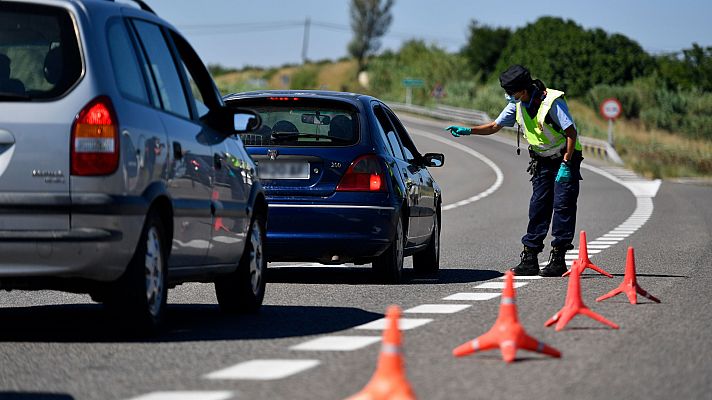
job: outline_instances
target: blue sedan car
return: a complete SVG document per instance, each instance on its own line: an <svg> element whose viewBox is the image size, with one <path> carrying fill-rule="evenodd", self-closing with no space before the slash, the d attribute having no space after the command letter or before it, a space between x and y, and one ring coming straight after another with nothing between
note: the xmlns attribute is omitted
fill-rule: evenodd
<svg viewBox="0 0 712 400"><path fill-rule="evenodd" d="M443 166L444 155L436 153L420 153L396 115L382 101L366 95L324 91L263 91L227 95L224 100L229 106L252 109L260 115L264 126L258 131L240 136L248 151L257 164L258 173L269 203L266 244L269 261L318 262L325 264L369 263L385 282L401 281L404 257L412 255L416 273L437 273L439 266L442 191L426 168Z"/></svg>

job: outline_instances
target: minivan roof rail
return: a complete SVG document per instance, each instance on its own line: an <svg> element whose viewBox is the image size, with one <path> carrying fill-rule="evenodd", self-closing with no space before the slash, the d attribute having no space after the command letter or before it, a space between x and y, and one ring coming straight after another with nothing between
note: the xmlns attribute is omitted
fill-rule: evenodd
<svg viewBox="0 0 712 400"><path fill-rule="evenodd" d="M139 7L140 9L151 13L155 15L157 15L154 10L150 7L142 0L129 0L135 2ZM112 1L116 2L116 0L110 0L108 1Z"/></svg>

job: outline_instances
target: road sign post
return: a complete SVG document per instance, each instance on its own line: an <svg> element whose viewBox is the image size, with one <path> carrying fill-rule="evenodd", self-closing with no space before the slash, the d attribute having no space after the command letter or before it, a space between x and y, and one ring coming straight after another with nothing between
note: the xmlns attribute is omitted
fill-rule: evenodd
<svg viewBox="0 0 712 400"><path fill-rule="evenodd" d="M405 87L406 91L405 98L405 102L408 106L412 104L412 88L416 87L420 88L424 87L424 80L420 79L412 78L405 78L402 82Z"/></svg>
<svg viewBox="0 0 712 400"><path fill-rule="evenodd" d="M614 147L613 128L613 121L620 116L622 109L621 103L615 98L607 98L601 102L599 109L601 114L604 118L608 120L608 142L610 146Z"/></svg>

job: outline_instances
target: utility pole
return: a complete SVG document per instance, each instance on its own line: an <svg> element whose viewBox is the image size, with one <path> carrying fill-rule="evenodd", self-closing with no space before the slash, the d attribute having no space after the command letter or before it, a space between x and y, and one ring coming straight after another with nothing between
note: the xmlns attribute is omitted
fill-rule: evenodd
<svg viewBox="0 0 712 400"><path fill-rule="evenodd" d="M304 64L306 64L307 60L307 54L309 39L310 22L310 18L306 17L305 21L303 37L302 58Z"/></svg>

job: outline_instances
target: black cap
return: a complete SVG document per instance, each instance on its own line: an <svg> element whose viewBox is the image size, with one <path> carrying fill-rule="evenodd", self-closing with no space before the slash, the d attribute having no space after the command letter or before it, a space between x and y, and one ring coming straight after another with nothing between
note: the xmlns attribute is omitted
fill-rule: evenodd
<svg viewBox="0 0 712 400"><path fill-rule="evenodd" d="M521 65L513 65L500 75L500 86L508 93L515 93L524 89L526 89L533 83L529 70Z"/></svg>

